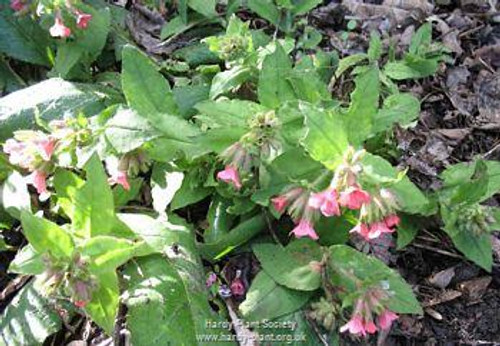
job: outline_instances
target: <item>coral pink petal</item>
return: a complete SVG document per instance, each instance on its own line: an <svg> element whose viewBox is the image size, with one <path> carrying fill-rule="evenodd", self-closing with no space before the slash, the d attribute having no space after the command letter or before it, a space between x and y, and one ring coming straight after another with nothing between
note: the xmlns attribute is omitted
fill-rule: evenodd
<svg viewBox="0 0 500 346"><path fill-rule="evenodd" d="M376 333L377 329L376 325L372 322L374 321L367 321L369 322L365 322L364 328L369 334L373 334Z"/></svg>
<svg viewBox="0 0 500 346"><path fill-rule="evenodd" d="M394 320L398 319L398 315L391 311L387 309L386 308L378 317L377 322L381 329L386 330L390 328Z"/></svg>
<svg viewBox="0 0 500 346"><path fill-rule="evenodd" d="M127 173L123 171L117 171L116 174L115 174L108 179L108 182L111 184L116 184L121 185L126 191L130 190L130 185L128 181Z"/></svg>
<svg viewBox="0 0 500 346"><path fill-rule="evenodd" d="M69 37L71 34L71 30L67 27L63 23L62 19L56 17L54 25L49 29L50 35L53 37L64 37L62 38Z"/></svg>
<svg viewBox="0 0 500 346"><path fill-rule="evenodd" d="M242 187L238 172L234 167L230 166L226 166L224 170L217 173L217 179L224 181L224 182L233 184L234 187L238 190Z"/></svg>
<svg viewBox="0 0 500 346"><path fill-rule="evenodd" d="M352 334L359 334L366 335L366 332L360 316L353 316L350 321L340 328L340 332L343 332L348 331Z"/></svg>
<svg viewBox="0 0 500 346"><path fill-rule="evenodd" d="M309 237L314 240L320 239L319 238L312 226L310 222L306 220L301 220L297 226L291 231L297 238L305 237Z"/></svg>
<svg viewBox="0 0 500 346"><path fill-rule="evenodd" d="M398 226L400 222L400 219L397 214L393 214L388 216L384 219L384 221L387 226L387 227L392 228Z"/></svg>
<svg viewBox="0 0 500 346"><path fill-rule="evenodd" d="M276 197L271 199L271 201L276 211L277 211L280 213L282 213L288 203L286 197L282 196L278 196Z"/></svg>
<svg viewBox="0 0 500 346"><path fill-rule="evenodd" d="M28 177L30 182L36 189L38 194L42 195L43 194L47 194L48 192L46 184L46 178L47 178L46 174L40 171L35 171Z"/></svg>

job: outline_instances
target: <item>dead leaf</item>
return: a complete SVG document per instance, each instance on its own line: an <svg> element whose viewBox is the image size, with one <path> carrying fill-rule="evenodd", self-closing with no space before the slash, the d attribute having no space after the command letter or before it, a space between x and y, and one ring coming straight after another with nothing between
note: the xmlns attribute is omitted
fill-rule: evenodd
<svg viewBox="0 0 500 346"><path fill-rule="evenodd" d="M448 139L458 142L462 140L468 135L472 132L470 128L465 128L461 129L440 129L435 131Z"/></svg>
<svg viewBox="0 0 500 346"><path fill-rule="evenodd" d="M483 296L486 291L492 280L492 276L484 276L460 283L458 287L463 294L466 295L469 300L474 301L478 300Z"/></svg>
<svg viewBox="0 0 500 346"><path fill-rule="evenodd" d="M388 6L392 6L400 8L406 10L420 10L425 13L430 13L434 10L434 6L426 0L384 0L383 5Z"/></svg>
<svg viewBox="0 0 500 346"><path fill-rule="evenodd" d="M484 70L479 73L478 78L474 86L477 96L477 104L480 114L477 120L478 123L492 125L500 125L500 74L498 73L493 74Z"/></svg>
<svg viewBox="0 0 500 346"><path fill-rule="evenodd" d="M500 67L500 43L498 44L480 47L473 52L473 56L477 59L481 59L489 65L495 68L496 68Z"/></svg>
<svg viewBox="0 0 500 346"><path fill-rule="evenodd" d="M430 284L436 287L443 289L447 287L448 286L455 275L455 267L451 267L444 270L438 272L432 275L427 279Z"/></svg>
<svg viewBox="0 0 500 346"><path fill-rule="evenodd" d="M440 313L435 310L431 308L428 308L424 309L425 312L426 313L433 318L439 321L440 321L444 318L443 317Z"/></svg>
<svg viewBox="0 0 500 346"><path fill-rule="evenodd" d="M446 290L440 293L435 297L428 300L422 303L423 308L424 307L429 307L438 305L455 299L462 296L462 292L455 290L453 290L449 289L451 290Z"/></svg>

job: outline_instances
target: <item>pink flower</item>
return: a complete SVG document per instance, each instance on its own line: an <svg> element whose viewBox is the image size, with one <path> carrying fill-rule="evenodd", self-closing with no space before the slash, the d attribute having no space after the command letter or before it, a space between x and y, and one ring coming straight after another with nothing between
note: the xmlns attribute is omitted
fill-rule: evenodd
<svg viewBox="0 0 500 346"><path fill-rule="evenodd" d="M384 219L384 221L387 226L387 227L392 228L398 226L400 222L400 219L397 214L393 214L388 216Z"/></svg>
<svg viewBox="0 0 500 346"><path fill-rule="evenodd" d="M381 329L386 330L391 328L392 322L398 318L398 315L391 311L387 309L386 309L378 316L377 321L377 323Z"/></svg>
<svg viewBox="0 0 500 346"><path fill-rule="evenodd" d="M309 206L315 209L320 209L323 215L327 217L330 217L335 215L340 216L340 208L337 200L338 196L337 191L333 188L328 188L327 190L317 193L312 194L308 202Z"/></svg>
<svg viewBox="0 0 500 346"><path fill-rule="evenodd" d="M10 3L10 7L15 11L20 11L24 9L25 7L25 5L22 0L11 0Z"/></svg>
<svg viewBox="0 0 500 346"><path fill-rule="evenodd" d="M130 190L130 185L128 181L127 174L126 172L122 171L118 171L112 175L107 181L111 184L118 184L122 186L126 191Z"/></svg>
<svg viewBox="0 0 500 346"><path fill-rule="evenodd" d="M231 284L230 287L231 291L234 296L242 296L244 295L246 290L244 285L241 279L240 278L236 278Z"/></svg>
<svg viewBox="0 0 500 346"><path fill-rule="evenodd" d="M76 21L78 28L82 29L86 29L90 20L92 19L92 15L78 11L74 12L77 16Z"/></svg>
<svg viewBox="0 0 500 346"><path fill-rule="evenodd" d="M242 186L238 172L235 168L229 165L227 166L226 166L224 170L217 173L217 179L224 181L224 182L233 184L233 185L238 191Z"/></svg>
<svg viewBox="0 0 500 346"><path fill-rule="evenodd" d="M217 278L216 274L214 273L210 273L206 281L206 287L210 287L216 282Z"/></svg>
<svg viewBox="0 0 500 346"><path fill-rule="evenodd" d="M367 240L369 239L369 235L370 229L365 223L358 223L355 227L350 230L350 233L357 233Z"/></svg>
<svg viewBox="0 0 500 346"><path fill-rule="evenodd" d="M35 170L29 177L28 175L28 180L36 189L38 194L43 195L47 195L48 193L46 182L47 175L41 171Z"/></svg>
<svg viewBox="0 0 500 346"><path fill-rule="evenodd" d="M366 333L362 318L358 315L354 315L345 325L340 328L340 332L350 331L349 332L349 333L354 334L360 334L364 336L366 335Z"/></svg>
<svg viewBox="0 0 500 346"><path fill-rule="evenodd" d="M274 209L280 213L282 213L283 212L288 203L288 202L287 198L283 195L281 195L271 199Z"/></svg>
<svg viewBox="0 0 500 346"><path fill-rule="evenodd" d="M74 302L74 305L79 308L84 308L87 304L87 302L82 300L78 300Z"/></svg>
<svg viewBox="0 0 500 346"><path fill-rule="evenodd" d="M35 143L37 146L39 150L40 154L45 161L49 161L54 151L55 147L56 141L52 139L47 137L47 138L40 139L35 141Z"/></svg>
<svg viewBox="0 0 500 346"><path fill-rule="evenodd" d="M394 232L394 229L389 228L384 221L380 221L374 223L370 225L370 229L368 235L368 239L373 239L378 238L381 234L386 233L390 233Z"/></svg>
<svg viewBox="0 0 500 346"><path fill-rule="evenodd" d="M359 186L353 185L346 190L341 193L339 201L340 205L348 208L354 210L360 209L362 205L370 203L370 196L367 191L362 190Z"/></svg>
<svg viewBox="0 0 500 346"><path fill-rule="evenodd" d="M319 238L312 226L311 222L305 219L301 219L299 223L290 233L293 233L297 238L306 237L306 236L311 238L311 239L315 240L319 239Z"/></svg>
<svg viewBox="0 0 500 346"><path fill-rule="evenodd" d="M370 321L365 321L364 327L366 331L370 334L372 334L376 332L377 330L377 328L373 321L369 320Z"/></svg>
<svg viewBox="0 0 500 346"><path fill-rule="evenodd" d="M26 153L26 147L27 147L25 143L19 142L12 138L7 140L3 146L3 149L6 154L9 154L9 162L14 165L19 165L25 168L28 166L31 161L32 157Z"/></svg>
<svg viewBox="0 0 500 346"><path fill-rule="evenodd" d="M54 25L49 29L50 35L53 37L60 37L65 38L70 36L71 34L71 30L67 27L64 25L63 21L60 17L56 17Z"/></svg>

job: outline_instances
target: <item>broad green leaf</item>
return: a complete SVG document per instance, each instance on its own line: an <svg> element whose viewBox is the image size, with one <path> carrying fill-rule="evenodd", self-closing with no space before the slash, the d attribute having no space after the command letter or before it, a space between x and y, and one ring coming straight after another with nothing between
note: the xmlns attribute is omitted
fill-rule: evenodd
<svg viewBox="0 0 500 346"><path fill-rule="evenodd" d="M215 8L217 1L215 0L187 0L187 2L188 6L197 12L209 18L217 16L217 12L216 12Z"/></svg>
<svg viewBox="0 0 500 346"><path fill-rule="evenodd" d="M187 26L182 19L181 16L178 16L174 17L164 24L161 30L160 37L161 40L164 40L174 35L178 34L182 32L186 29Z"/></svg>
<svg viewBox="0 0 500 346"><path fill-rule="evenodd" d="M23 211L21 213L21 222L23 229L23 233L26 237L33 248L40 254L49 253L57 258L70 258L74 249L74 243L69 233L58 225L46 219L34 215L29 212Z"/></svg>
<svg viewBox="0 0 500 346"><path fill-rule="evenodd" d="M53 180L53 184L57 194L57 203L63 210L70 219L73 219L75 210L73 204L74 199L75 201L75 196L80 188L85 184L85 181L75 174L67 170L57 169L54 175Z"/></svg>
<svg viewBox="0 0 500 346"><path fill-rule="evenodd" d="M38 275L43 273L45 269L45 264L42 258L43 255L35 250L32 245L28 244L18 251L15 257L9 266L9 272L20 274L31 275Z"/></svg>
<svg viewBox="0 0 500 346"><path fill-rule="evenodd" d="M340 77L344 72L350 68L355 66L368 59L368 55L364 53L356 53L358 54L353 54L339 60L338 66L336 71L335 74L336 78Z"/></svg>
<svg viewBox="0 0 500 346"><path fill-rule="evenodd" d="M414 295L411 288L401 277L397 272L387 266L382 262L374 257L368 256L354 249L344 245L335 245L330 247L330 254L329 263L333 284L342 287L343 295L354 293L359 290L354 279L354 277L362 281L365 286L379 285L383 282L387 283L392 294L389 299L388 303L389 309L398 313L409 313L422 314L422 309Z"/></svg>
<svg viewBox="0 0 500 346"><path fill-rule="evenodd" d="M397 229L397 248L398 250L402 249L412 242L418 233L419 230L420 220L409 215L400 215L401 221Z"/></svg>
<svg viewBox="0 0 500 346"><path fill-rule="evenodd" d="M432 59L428 59L417 57L407 57L403 60L399 61L388 62L384 68L384 73L389 77L395 80L417 79L427 77L433 75L437 71L439 59L436 58Z"/></svg>
<svg viewBox="0 0 500 346"><path fill-rule="evenodd" d="M278 25L280 20L280 15L279 11L272 1L266 0L248 0L247 3L248 8L270 22L275 25Z"/></svg>
<svg viewBox="0 0 500 346"><path fill-rule="evenodd" d="M87 256L91 259L90 270L94 273L111 271L124 264L135 255L140 244L129 240L110 236L96 236L89 239L80 245L78 250L83 256Z"/></svg>
<svg viewBox="0 0 500 346"><path fill-rule="evenodd" d="M466 257L490 273L491 271L493 263L491 235L489 233L478 236L473 234L470 232L460 232L451 238L457 249L464 253Z"/></svg>
<svg viewBox="0 0 500 346"><path fill-rule="evenodd" d="M180 187L175 194L170 204L170 209L174 210L182 208L200 201L212 193L212 189L197 185L197 182L193 176L193 174L188 174L191 172L187 172L187 174L184 178Z"/></svg>
<svg viewBox="0 0 500 346"><path fill-rule="evenodd" d="M216 74L212 81L211 87L209 95L211 99L215 99L220 95L225 94L241 86L245 82L249 80L252 76L252 69L248 67L242 66L236 66L230 69Z"/></svg>
<svg viewBox="0 0 500 346"><path fill-rule="evenodd" d="M106 137L118 153L127 153L142 146L146 142L161 136L161 133L152 126L150 122L138 114L135 110L120 107L116 111L115 115L107 123L105 133Z"/></svg>
<svg viewBox="0 0 500 346"><path fill-rule="evenodd" d="M203 258L212 261L223 255L228 253L237 247L245 243L254 237L267 227L266 215L259 214L241 223L230 231L223 237L216 242L212 243L199 243L198 246L199 252Z"/></svg>
<svg viewBox="0 0 500 346"><path fill-rule="evenodd" d="M140 259L128 265L125 270L125 275L129 276L126 293L127 298L125 302L128 308L127 324L130 331L132 343L139 345L148 344L175 344L181 340L188 345L198 345L197 336L202 334L215 335L223 331L209 328L207 322L220 320L216 314L212 312L208 302L208 297L203 278L203 273L201 265L192 268L193 272L185 277L183 272L178 270L168 259L158 255L152 255ZM158 324L158 320L163 322Z"/></svg>
<svg viewBox="0 0 500 346"><path fill-rule="evenodd" d="M39 293L37 287L40 285L35 281L31 281L20 290L6 308L0 318L0 344L12 346L37 345L42 345L46 338L50 335L58 331L62 323L56 311L52 309L49 300Z"/></svg>
<svg viewBox="0 0 500 346"><path fill-rule="evenodd" d="M230 201L224 199L217 196L212 200L210 205L209 210L207 214L207 219L209 226L204 232L204 241L207 243L214 243L221 239L229 233L230 229L235 217L227 212L230 205Z"/></svg>
<svg viewBox="0 0 500 346"><path fill-rule="evenodd" d="M130 202L140 197L142 186L143 188L144 178L133 178L129 179L130 189L126 190L120 185L115 186L113 189L113 194L114 204L116 208L118 208L126 205Z"/></svg>
<svg viewBox="0 0 500 346"><path fill-rule="evenodd" d="M239 307L240 312L247 321L251 321L272 320L284 315L297 311L310 299L312 292L292 290L278 284L274 281L272 277L262 270L254 279L244 301Z"/></svg>
<svg viewBox="0 0 500 346"><path fill-rule="evenodd" d="M396 123L402 126L406 126L416 119L417 119L420 111L420 104L419 100L409 93L399 93L390 96L384 100L384 104L382 109L380 109L374 119L372 132L375 133L391 129L394 123Z"/></svg>
<svg viewBox="0 0 500 346"><path fill-rule="evenodd" d="M114 329L115 321L118 310L120 292L119 287L118 278L115 270L109 270L111 271L97 273L96 278L99 284L97 290L92 293L91 301L85 306L85 310L94 322L102 328L108 335L112 335Z"/></svg>
<svg viewBox="0 0 500 346"><path fill-rule="evenodd" d="M197 116L203 123L211 127L247 127L248 120L260 112L264 112L270 110L257 103L245 100L232 99L234 100L221 99L223 100L211 101L206 101L198 103L195 107L201 114Z"/></svg>
<svg viewBox="0 0 500 346"><path fill-rule="evenodd" d="M351 103L347 111L343 116L344 127L348 137L350 144L356 147L360 146L371 134L375 116L378 108L380 82L379 81L379 70L375 67L370 67L367 71L355 77L355 82L356 86L351 96Z"/></svg>
<svg viewBox="0 0 500 346"><path fill-rule="evenodd" d="M54 119L61 119L65 116L71 116L75 117L81 113L90 116L96 114L105 108L107 104L116 102L120 99L107 88L93 84L70 83L57 78L52 78L10 94L0 99L0 141L3 141L12 136L13 131L24 129L31 129L35 128L35 113L37 112L43 120L48 121Z"/></svg>
<svg viewBox="0 0 500 346"><path fill-rule="evenodd" d="M47 31L42 28L36 21L29 16L16 16L4 10L0 12L0 52L19 60L38 65L49 67L50 65L49 55L51 54L51 46L50 38ZM7 6L7 1L3 4Z"/></svg>
<svg viewBox="0 0 500 346"><path fill-rule="evenodd" d="M122 78L122 88L128 103L131 108L137 111L139 115L149 121L151 125L161 131L165 136L182 141L189 142L188 137L196 135L199 131L190 123L178 116L178 109L173 94L167 81L157 69L153 62L143 53L138 49L131 46L127 46L123 48Z"/></svg>
<svg viewBox="0 0 500 346"><path fill-rule="evenodd" d="M425 52L428 48L431 43L432 39L432 25L429 21L421 26L414 34L411 39L409 50L409 54L419 54L419 52Z"/></svg>
<svg viewBox="0 0 500 346"><path fill-rule="evenodd" d="M97 235L103 235L108 233L113 229L115 219L114 210L114 203L112 191L108 183L108 179L98 155L94 154L88 161L84 168L87 174L85 184L74 194L72 227L75 234L81 237L86 238Z"/></svg>
<svg viewBox="0 0 500 346"><path fill-rule="evenodd" d="M207 83L202 85L191 85L179 87L175 87L172 91L179 110L180 115L184 118L188 118L197 113L194 106L199 102L209 99L210 86Z"/></svg>
<svg viewBox="0 0 500 346"><path fill-rule="evenodd" d="M315 242L304 240L298 240L291 243L285 248L279 245L266 243L254 244L252 248L264 271L279 284L295 290L306 291L313 291L320 287L321 283L321 273L319 264L322 256L319 246Z"/></svg>
<svg viewBox="0 0 500 346"><path fill-rule="evenodd" d="M13 217L19 219L22 211L31 212L31 201L27 186L25 179L19 172L13 171L9 176L2 184L0 187L0 204L2 204L3 209Z"/></svg>
<svg viewBox="0 0 500 346"><path fill-rule="evenodd" d="M305 124L307 129L307 133L302 143L312 158L322 163L329 169L335 169L340 162L345 151L349 145L347 135L345 131L343 123L339 116L334 116L330 113L322 109L301 103L300 108L305 118Z"/></svg>
<svg viewBox="0 0 500 346"><path fill-rule="evenodd" d="M287 101L291 101L296 99L293 89L288 79L291 75L292 71L292 64L289 57L285 52L280 44L276 42L276 48L274 53L267 55L264 59L259 77L258 90L258 95L260 103L265 106L271 108L276 109L283 103Z"/></svg>

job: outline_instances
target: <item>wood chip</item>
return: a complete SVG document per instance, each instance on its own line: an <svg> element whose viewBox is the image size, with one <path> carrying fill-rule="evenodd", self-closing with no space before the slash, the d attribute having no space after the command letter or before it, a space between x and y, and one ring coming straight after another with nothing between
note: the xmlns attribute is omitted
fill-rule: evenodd
<svg viewBox="0 0 500 346"><path fill-rule="evenodd" d="M431 308L427 308L423 310L426 312L424 313L426 313L433 318L439 321L443 320L443 316L438 312L435 310Z"/></svg>

